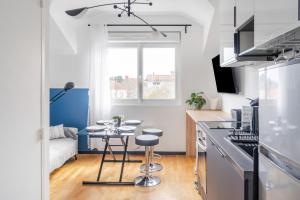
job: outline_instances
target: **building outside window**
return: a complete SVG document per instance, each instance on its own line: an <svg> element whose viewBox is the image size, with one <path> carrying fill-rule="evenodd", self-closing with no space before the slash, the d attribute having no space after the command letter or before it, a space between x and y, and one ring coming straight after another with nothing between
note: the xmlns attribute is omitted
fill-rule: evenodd
<svg viewBox="0 0 300 200"><path fill-rule="evenodd" d="M115 44L108 48L107 65L109 73L111 97L113 101L118 103L129 102L141 104L146 101L175 101L177 98L177 84L176 49L176 44L146 44L122 44L121 45Z"/></svg>

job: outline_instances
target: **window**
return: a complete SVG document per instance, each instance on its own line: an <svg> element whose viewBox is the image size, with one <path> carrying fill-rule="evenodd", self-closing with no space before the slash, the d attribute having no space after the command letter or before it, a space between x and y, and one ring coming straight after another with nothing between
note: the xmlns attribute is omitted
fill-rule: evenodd
<svg viewBox="0 0 300 200"><path fill-rule="evenodd" d="M114 100L128 99L127 100L133 99L137 99L138 95L137 89L138 87L137 77L138 77L137 71L137 67L138 59L137 61L138 49L136 48L108 48L107 64L109 75L110 84L111 98Z"/></svg>
<svg viewBox="0 0 300 200"><path fill-rule="evenodd" d="M176 100L176 45L166 44L157 44L153 45L143 44L124 44L121 46L115 45L108 48L108 52L107 65L109 72L111 95L112 99L117 102L130 101L140 102L158 100Z"/></svg>
<svg viewBox="0 0 300 200"><path fill-rule="evenodd" d="M175 99L175 90L176 86L175 73L175 48L143 48L143 99Z"/></svg>

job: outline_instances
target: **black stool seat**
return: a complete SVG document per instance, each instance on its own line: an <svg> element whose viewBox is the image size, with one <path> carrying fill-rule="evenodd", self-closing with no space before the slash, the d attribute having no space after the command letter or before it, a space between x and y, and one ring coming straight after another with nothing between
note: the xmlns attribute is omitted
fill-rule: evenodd
<svg viewBox="0 0 300 200"><path fill-rule="evenodd" d="M150 135L140 135L135 138L135 142L137 145L144 146L153 146L159 144L159 138L158 136Z"/></svg>
<svg viewBox="0 0 300 200"><path fill-rule="evenodd" d="M148 129L143 129L142 133L145 135L154 135L160 137L163 135L163 131L159 129L151 128L146 128Z"/></svg>

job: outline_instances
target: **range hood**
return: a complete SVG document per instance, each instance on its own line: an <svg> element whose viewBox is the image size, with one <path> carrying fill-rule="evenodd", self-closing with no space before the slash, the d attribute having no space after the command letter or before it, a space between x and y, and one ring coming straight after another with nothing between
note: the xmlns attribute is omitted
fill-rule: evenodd
<svg viewBox="0 0 300 200"><path fill-rule="evenodd" d="M226 61L221 64L222 67L240 67L258 65L265 63L267 63L274 60L274 58L278 55L280 51L263 47L258 48L254 47L254 16L248 20L241 26L238 28L234 34L234 50L235 54L234 58L231 59Z"/></svg>
<svg viewBox="0 0 300 200"><path fill-rule="evenodd" d="M236 67L253 66L258 65L269 62L274 60L274 57L272 56L239 56L239 55L221 64L221 67Z"/></svg>

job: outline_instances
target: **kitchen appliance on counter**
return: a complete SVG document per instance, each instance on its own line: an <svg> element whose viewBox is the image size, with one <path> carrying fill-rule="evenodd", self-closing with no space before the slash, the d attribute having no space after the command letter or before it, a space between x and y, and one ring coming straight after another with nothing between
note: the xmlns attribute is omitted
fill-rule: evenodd
<svg viewBox="0 0 300 200"><path fill-rule="evenodd" d="M239 129L241 127L241 123L238 122L241 122L241 109L231 109L231 117L233 121L237 121L236 122L232 122L232 127L237 128L235 129Z"/></svg>
<svg viewBox="0 0 300 200"><path fill-rule="evenodd" d="M296 59L282 64L275 65L266 69L261 69L259 73L259 82L260 106L259 111L260 115L259 122L260 126L259 131L259 200L299 200L300 194L300 127L300 78L300 60Z"/></svg>

